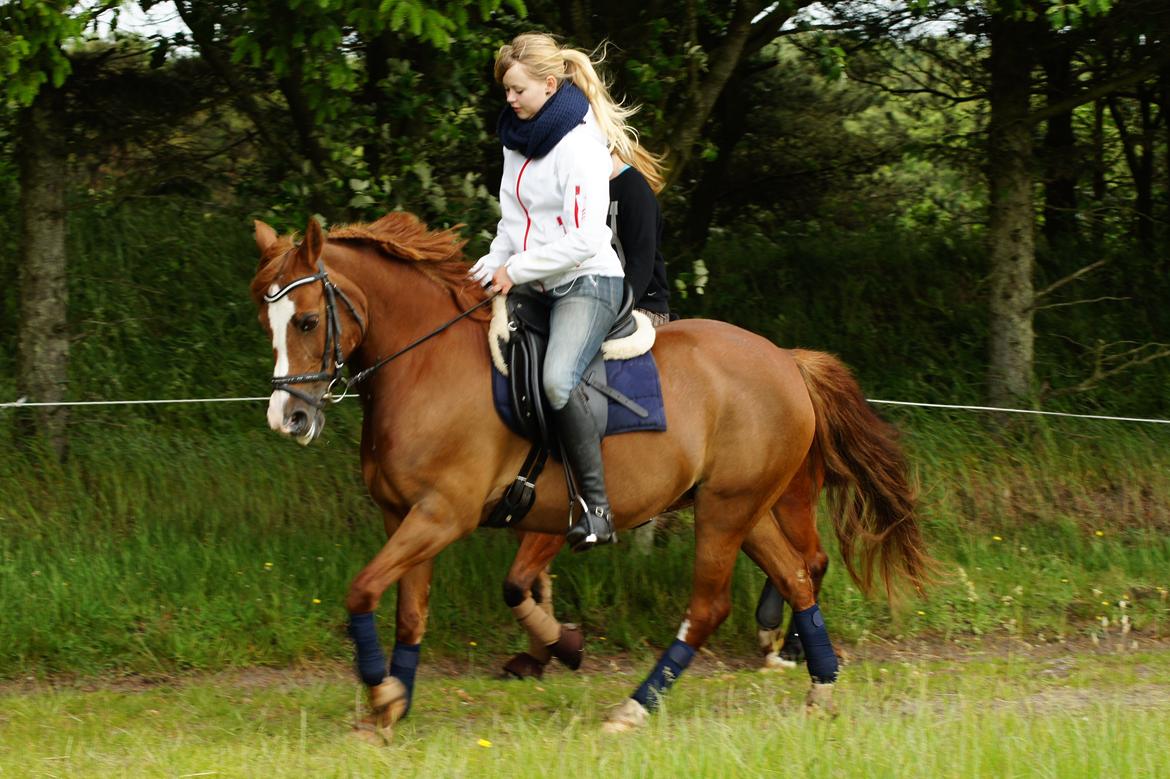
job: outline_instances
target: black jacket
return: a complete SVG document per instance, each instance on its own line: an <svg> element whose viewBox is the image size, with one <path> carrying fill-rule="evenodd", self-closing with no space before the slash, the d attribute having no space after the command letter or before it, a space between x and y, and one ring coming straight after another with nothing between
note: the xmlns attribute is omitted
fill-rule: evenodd
<svg viewBox="0 0 1170 779"><path fill-rule="evenodd" d="M626 278L633 290L636 307L665 314L669 313L669 290L664 259L661 251L662 217L656 197L641 173L632 167L628 167L610 181L610 198L608 223L613 233L612 242L615 250L624 267Z"/></svg>

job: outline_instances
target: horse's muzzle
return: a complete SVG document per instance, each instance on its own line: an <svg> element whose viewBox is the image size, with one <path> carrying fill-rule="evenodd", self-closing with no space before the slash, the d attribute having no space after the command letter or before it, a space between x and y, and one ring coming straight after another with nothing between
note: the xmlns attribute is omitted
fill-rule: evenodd
<svg viewBox="0 0 1170 779"><path fill-rule="evenodd" d="M270 427L277 432L295 439L300 445L307 445L313 442L323 429L325 420L322 411L298 400L281 391L274 394L269 410L268 419Z"/></svg>

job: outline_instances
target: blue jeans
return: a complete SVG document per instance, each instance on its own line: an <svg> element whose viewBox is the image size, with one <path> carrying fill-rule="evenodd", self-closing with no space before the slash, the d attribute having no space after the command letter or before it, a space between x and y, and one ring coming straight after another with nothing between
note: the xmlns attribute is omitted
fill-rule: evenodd
<svg viewBox="0 0 1170 779"><path fill-rule="evenodd" d="M572 391L580 382L585 369L598 352L605 337L615 322L624 292L624 277L588 275L542 292L529 286L523 292L538 297L551 305L550 332L543 373L544 390L553 409L560 410L567 405Z"/></svg>

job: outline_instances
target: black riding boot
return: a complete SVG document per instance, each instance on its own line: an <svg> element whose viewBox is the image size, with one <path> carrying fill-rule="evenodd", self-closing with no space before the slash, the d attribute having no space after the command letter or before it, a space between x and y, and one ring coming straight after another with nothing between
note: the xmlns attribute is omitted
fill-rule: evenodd
<svg viewBox="0 0 1170 779"><path fill-rule="evenodd" d="M571 393L569 402L564 408L554 413L557 433L576 480L581 497L586 504L584 514L569 529L565 537L574 551L584 551L598 544L614 543L616 539L612 523L612 515L606 495L599 434L582 392L579 386Z"/></svg>

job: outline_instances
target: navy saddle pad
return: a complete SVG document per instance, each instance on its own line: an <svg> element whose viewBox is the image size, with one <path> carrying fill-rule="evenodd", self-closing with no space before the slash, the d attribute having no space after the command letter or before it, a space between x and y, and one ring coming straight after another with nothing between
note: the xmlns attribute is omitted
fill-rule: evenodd
<svg viewBox="0 0 1170 779"><path fill-rule="evenodd" d="M647 418L641 418L632 411L614 400L608 398L608 418L605 435L639 431L666 431L666 418L656 363L651 352L628 359L604 361L609 386L617 390L636 402L649 412ZM516 420L509 396L508 379L492 365L492 389L494 402L497 412L508 427L519 435L524 435L523 429Z"/></svg>

